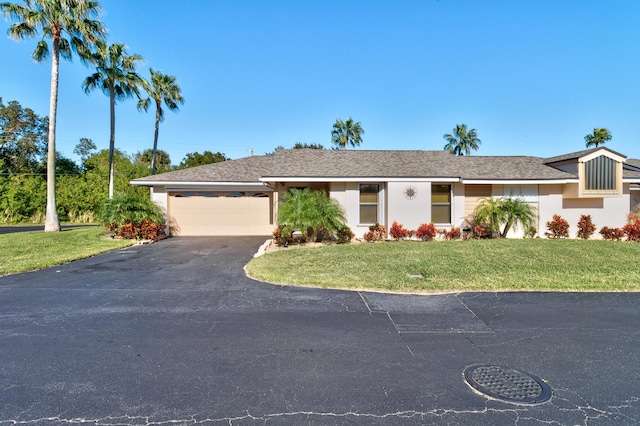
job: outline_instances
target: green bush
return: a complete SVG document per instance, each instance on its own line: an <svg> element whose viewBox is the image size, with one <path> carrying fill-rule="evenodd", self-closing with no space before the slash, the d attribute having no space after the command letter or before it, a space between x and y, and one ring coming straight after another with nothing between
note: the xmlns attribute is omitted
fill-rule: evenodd
<svg viewBox="0 0 640 426"><path fill-rule="evenodd" d="M337 241L339 244L344 243L349 243L353 239L355 235L350 228L346 225L342 225L337 229L336 233L336 237Z"/></svg>
<svg viewBox="0 0 640 426"><path fill-rule="evenodd" d="M319 240L329 238L343 226L346 219L343 211L337 201L331 198L323 191L314 191L309 188L299 189L293 188L283 194L278 213L278 225L281 229L281 236L288 239L294 231L299 231L302 235L303 240Z"/></svg>
<svg viewBox="0 0 640 426"><path fill-rule="evenodd" d="M0 222L11 223L29 222L34 217L43 217L46 205L46 181L42 176L14 175L4 179L0 183Z"/></svg>
<svg viewBox="0 0 640 426"><path fill-rule="evenodd" d="M97 212L98 219L108 228L113 231L126 224L131 224L138 225L148 220L161 226L164 222L164 213L160 207L148 198L122 193L118 193L113 198L104 200Z"/></svg>
<svg viewBox="0 0 640 426"><path fill-rule="evenodd" d="M480 202L474 211L474 220L475 224L488 228L492 235L503 238L506 237L510 229L521 225L526 232L535 226L537 217L537 213L536 209L522 199L515 197L494 197L484 199Z"/></svg>

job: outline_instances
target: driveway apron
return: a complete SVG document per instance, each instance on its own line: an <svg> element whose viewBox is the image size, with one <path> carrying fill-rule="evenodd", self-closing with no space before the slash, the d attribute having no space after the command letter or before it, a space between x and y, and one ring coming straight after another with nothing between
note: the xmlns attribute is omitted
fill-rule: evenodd
<svg viewBox="0 0 640 426"><path fill-rule="evenodd" d="M39 425L86 423L105 425L139 425L216 424L224 425L301 424L540 424L620 425L640 422L640 294L466 293L435 295L406 295L300 288L261 283L246 277L243 268L265 238L177 237L151 245L141 245L52 268L0 278L0 425L28 424ZM551 400L539 403L506 401L473 388L465 379L464 370L473 365L488 366L501 375L512 368L533 375L552 390ZM506 383L519 391L520 383Z"/></svg>

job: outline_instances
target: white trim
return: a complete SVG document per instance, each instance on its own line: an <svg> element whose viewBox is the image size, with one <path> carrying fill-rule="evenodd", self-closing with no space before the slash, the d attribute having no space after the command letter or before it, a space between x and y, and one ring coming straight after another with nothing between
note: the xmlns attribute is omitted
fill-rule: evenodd
<svg viewBox="0 0 640 426"><path fill-rule="evenodd" d="M478 184L512 184L516 185L531 184L557 184L578 183L578 178L574 179L561 179L539 180L510 180L506 179L502 180L494 179L463 179L461 183L470 185L473 184L477 185Z"/></svg>
<svg viewBox="0 0 640 426"><path fill-rule="evenodd" d="M636 183L640 184L640 178L623 178L623 183L628 183L632 184Z"/></svg>
<svg viewBox="0 0 640 426"><path fill-rule="evenodd" d="M153 181L149 180L143 181L137 181L133 180L129 183L133 185L146 186L182 187L210 187L214 188L221 187L246 187L267 188L266 183L262 182L218 182L186 181Z"/></svg>
<svg viewBox="0 0 640 426"><path fill-rule="evenodd" d="M461 178L457 177L413 177L409 176L405 177L306 177L302 176L298 177L277 177L269 176L259 179L263 182L351 182L362 183L399 182L432 182L457 183L461 181Z"/></svg>
<svg viewBox="0 0 640 426"><path fill-rule="evenodd" d="M624 163L626 161L626 157L620 155L604 149L600 149L582 157L578 158L578 162L587 162L597 157L601 156L605 156L610 158L620 163Z"/></svg>
<svg viewBox="0 0 640 426"><path fill-rule="evenodd" d="M262 192L267 193L274 192L274 189L269 187L258 187L236 186L214 187L188 187L190 186L173 187L169 186L164 189L168 192L189 192L191 191L200 192Z"/></svg>

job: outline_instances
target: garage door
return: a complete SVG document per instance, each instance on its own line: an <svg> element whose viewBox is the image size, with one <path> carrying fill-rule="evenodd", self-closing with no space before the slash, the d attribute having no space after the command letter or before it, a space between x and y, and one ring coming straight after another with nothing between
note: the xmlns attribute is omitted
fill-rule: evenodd
<svg viewBox="0 0 640 426"><path fill-rule="evenodd" d="M184 191L182 192L170 192L168 210L170 233L174 235L192 236L201 235L217 235L221 236L244 235L269 235L273 232L274 226L272 207L272 194L267 192L242 191L230 192L194 192Z"/></svg>

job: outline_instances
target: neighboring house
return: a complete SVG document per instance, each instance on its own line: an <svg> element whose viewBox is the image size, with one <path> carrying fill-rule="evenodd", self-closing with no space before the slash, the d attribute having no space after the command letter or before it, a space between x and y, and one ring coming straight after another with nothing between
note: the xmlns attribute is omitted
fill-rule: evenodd
<svg viewBox="0 0 640 426"><path fill-rule="evenodd" d="M270 235L276 225L278 196L291 188L309 187L324 190L344 207L350 229L360 238L376 221L388 228L394 220L408 229L416 229L420 224L434 222L438 228L467 227L472 213L480 199L495 196L517 196L536 207L538 214L537 235L544 236L546 222L556 213L569 221L571 235L575 236L580 215L589 214L596 226L622 227L626 222L627 214L640 204L640 160L629 159L607 148L596 148L550 158L523 156L454 156L444 151L386 151L298 149L292 150L277 150L273 156L254 156L155 175L133 180L131 184L151 187L151 198L167 210L169 232L174 235ZM522 230L516 229L512 236L522 235Z"/></svg>

